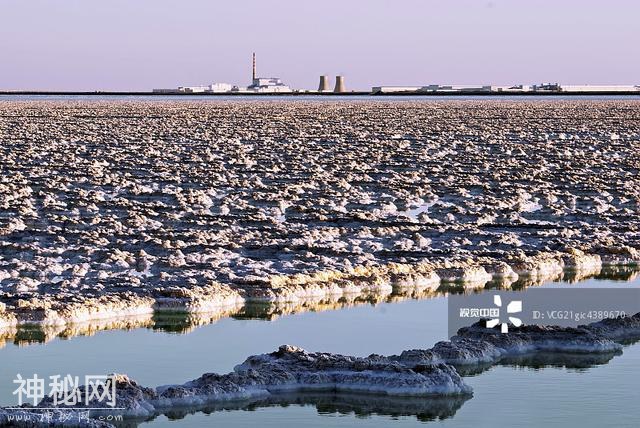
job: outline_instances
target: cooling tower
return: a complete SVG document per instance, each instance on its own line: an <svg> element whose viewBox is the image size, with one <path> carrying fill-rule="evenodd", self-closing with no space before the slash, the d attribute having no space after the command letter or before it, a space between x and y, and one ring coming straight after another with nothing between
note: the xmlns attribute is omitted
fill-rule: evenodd
<svg viewBox="0 0 640 428"><path fill-rule="evenodd" d="M346 92L345 86L344 83L344 76L336 76L336 81L334 91L335 93L339 93Z"/></svg>
<svg viewBox="0 0 640 428"><path fill-rule="evenodd" d="M319 92L330 91L329 81L329 77L325 75L321 75L323 76L320 76L320 80L318 90Z"/></svg>

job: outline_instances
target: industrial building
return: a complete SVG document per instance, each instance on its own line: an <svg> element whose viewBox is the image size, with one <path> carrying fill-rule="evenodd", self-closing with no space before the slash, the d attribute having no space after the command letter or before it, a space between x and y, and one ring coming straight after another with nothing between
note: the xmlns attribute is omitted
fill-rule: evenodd
<svg viewBox="0 0 640 428"><path fill-rule="evenodd" d="M561 91L566 92L626 92L637 91L640 89L638 86L630 85L561 85Z"/></svg>
<svg viewBox="0 0 640 428"><path fill-rule="evenodd" d="M483 85L447 85L431 84L433 85L419 86L380 86L372 87L372 93L377 94L384 94L413 93L417 94L433 92L442 93L485 93L509 91L520 92L529 90L531 88L527 85L505 86Z"/></svg>
<svg viewBox="0 0 640 428"><path fill-rule="evenodd" d="M179 92L190 93L203 93L207 91L208 91L208 86L193 86L187 87L181 86L177 88Z"/></svg>
<svg viewBox="0 0 640 428"><path fill-rule="evenodd" d="M418 86L377 86L372 88L372 93L389 93L387 94L396 93L408 93L415 92L419 91L422 87Z"/></svg>
<svg viewBox="0 0 640 428"><path fill-rule="evenodd" d="M231 84L225 83L215 83L208 86L208 92L217 93L223 93L231 91L233 87Z"/></svg>
<svg viewBox="0 0 640 428"><path fill-rule="evenodd" d="M558 83L542 83L540 84L534 84L532 87L532 91L535 92L557 92L561 91L561 85Z"/></svg>
<svg viewBox="0 0 640 428"><path fill-rule="evenodd" d="M415 86L375 86L371 88L370 94L375 95L393 94L400 95L406 94L425 95L467 94L474 95L496 94L509 95L528 94L537 95L566 93L571 94L576 93L593 94L606 93L621 93L640 94L640 86L636 85L565 85L557 83L544 83L529 85L522 84L510 85L449 85L434 84ZM330 78L326 75L320 76L317 90L293 90L278 77L260 77L257 73L256 53L252 53L252 70L251 83L247 86L232 85L227 83L214 83L209 85L191 86L181 86L175 89L154 89L153 93L168 94L251 94L255 93L290 94L367 94L364 92L347 92L344 75L336 75L333 90L330 86Z"/></svg>
<svg viewBox="0 0 640 428"><path fill-rule="evenodd" d="M292 92L291 88L283 83L281 79L276 77L268 77L266 78L261 77L253 79L253 83L244 90L251 92ZM235 87L234 91L242 91L242 88Z"/></svg>
<svg viewBox="0 0 640 428"><path fill-rule="evenodd" d="M256 70L256 56L253 52L252 59L252 84L248 86L245 90L249 92L272 92L276 93L281 92L292 92L291 88L283 83L281 79L277 77L257 77ZM241 87L233 90L236 91L242 91Z"/></svg>
<svg viewBox="0 0 640 428"><path fill-rule="evenodd" d="M640 94L640 86L628 85L562 85L558 83L544 83L533 85L525 85L521 84L509 86L483 85L441 85L435 84L423 86L378 86L372 87L371 94L396 94L401 93L418 95L428 93L441 93L445 94L449 93L490 94L501 94L536 93L560 93L564 92L571 93L607 93L618 92L622 93L637 92Z"/></svg>
<svg viewBox="0 0 640 428"><path fill-rule="evenodd" d="M231 91L233 87L231 84L223 83L216 83L205 86L204 85L198 86L181 86L176 89L172 88L164 89L165 88L157 89L153 89L153 93L165 94L198 93L226 93Z"/></svg>
<svg viewBox="0 0 640 428"><path fill-rule="evenodd" d="M288 85L284 84L280 78L276 77L258 77L256 71L256 56L253 52L252 61L252 78L250 86L238 86L225 83L214 83L209 85L191 86L180 86L176 89L153 89L153 93L167 94L198 93L289 93L293 91Z"/></svg>
<svg viewBox="0 0 640 428"><path fill-rule="evenodd" d="M497 91L500 92L506 91L511 92L527 92L531 91L531 87L532 86L528 85L518 84L520 85L507 86L501 86L497 87Z"/></svg>
<svg viewBox="0 0 640 428"><path fill-rule="evenodd" d="M422 92L427 92L431 91L436 92L492 92L492 85L426 85L419 90Z"/></svg>

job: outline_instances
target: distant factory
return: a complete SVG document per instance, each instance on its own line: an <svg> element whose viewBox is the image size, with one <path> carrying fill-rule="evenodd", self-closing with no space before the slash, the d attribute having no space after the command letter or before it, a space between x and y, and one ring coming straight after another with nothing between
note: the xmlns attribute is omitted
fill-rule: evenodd
<svg viewBox="0 0 640 428"><path fill-rule="evenodd" d="M441 85L435 84L423 86L373 86L371 92L373 94L417 94L415 95L438 93L446 94L455 93L480 93L512 94L525 93L538 93L542 94L549 93L613 93L618 92L623 93L636 92L640 93L640 86L636 85L562 85L558 83L545 83L547 84L529 85L498 86L494 85Z"/></svg>
<svg viewBox="0 0 640 428"><path fill-rule="evenodd" d="M160 94L283 94L331 95L335 94L368 95L422 95L473 94L482 95L486 94L507 95L529 94L533 95L556 94L566 93L571 94L612 94L640 94L640 85L567 85L556 83L545 83L529 85L520 84L508 86L490 85L449 85L433 84L417 86L373 86L370 92L364 91L347 91L344 76L340 75L335 76L335 82L332 87L330 77L326 75L321 75L317 89L293 89L282 81L280 77L258 77L257 72L256 56L253 52L252 59L252 70L251 83L246 86L233 85L228 83L213 83L208 85L192 86L181 86L169 89L153 89L153 93Z"/></svg>
<svg viewBox="0 0 640 428"><path fill-rule="evenodd" d="M257 73L256 56L253 52L252 59L252 75L251 84L247 86L239 86L226 83L214 83L209 85L193 86L180 86L175 89L153 89L153 93L163 93L167 94L186 93L245 93L249 94L256 93L290 93L294 91L288 85L284 84L279 77L258 77Z"/></svg>
<svg viewBox="0 0 640 428"><path fill-rule="evenodd" d="M251 84L247 86L240 86L227 83L213 83L208 85L190 86L179 86L178 88L158 89L153 89L152 93L159 94L247 94L263 93L286 94L297 93L306 94L329 93L347 93L344 76L339 75L335 77L335 84L332 90L329 81L329 76L324 75L320 77L320 83L317 91L311 90L296 90L287 85L278 77L258 77L257 72L256 56L253 52L252 59L252 75Z"/></svg>
<svg viewBox="0 0 640 428"><path fill-rule="evenodd" d="M257 77L256 70L256 57L254 52L252 58L252 84L245 88L241 87L236 87L232 88L232 91L243 92L266 92L270 93L287 92L292 92L291 88L283 83L281 79L277 77Z"/></svg>

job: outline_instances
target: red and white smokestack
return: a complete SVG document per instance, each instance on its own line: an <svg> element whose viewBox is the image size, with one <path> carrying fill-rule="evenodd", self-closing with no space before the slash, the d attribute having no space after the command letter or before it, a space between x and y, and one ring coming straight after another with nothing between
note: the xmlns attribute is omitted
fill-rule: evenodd
<svg viewBox="0 0 640 428"><path fill-rule="evenodd" d="M252 81L256 79L256 58L255 51L252 56Z"/></svg>

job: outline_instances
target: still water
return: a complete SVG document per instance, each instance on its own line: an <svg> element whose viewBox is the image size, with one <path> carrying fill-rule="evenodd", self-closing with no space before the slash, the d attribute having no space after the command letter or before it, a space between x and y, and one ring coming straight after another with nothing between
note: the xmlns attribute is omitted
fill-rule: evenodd
<svg viewBox="0 0 640 428"><path fill-rule="evenodd" d="M310 311L277 317L261 309L240 311L233 317L223 318L213 323L189 329L186 318L157 317L148 327L101 331L92 336L54 338L46 343L28 343L38 339L38 334L22 332L20 337L9 339L0 352L0 405L16 404L13 381L18 373L27 376L75 375L125 373L142 384L150 386L185 382L207 372L227 372L250 355L272 351L282 344L292 344L311 350L366 356L371 353L394 354L406 349L431 347L436 341L447 339L447 297L440 295L424 299L372 304L365 303L336 310ZM628 344L622 355L597 358L524 358L468 374L465 381L475 389L473 398L434 400L326 394L302 394L274 397L264 400L174 412L143 422L142 426L198 427L203 426L243 427L247 426L276 427L292 426L323 427L443 426L448 427L572 427L637 427L640 422L639 390L640 344ZM592 279L575 284L551 283L546 287L609 287L640 287L640 279L624 282Z"/></svg>

